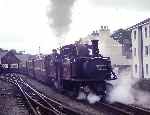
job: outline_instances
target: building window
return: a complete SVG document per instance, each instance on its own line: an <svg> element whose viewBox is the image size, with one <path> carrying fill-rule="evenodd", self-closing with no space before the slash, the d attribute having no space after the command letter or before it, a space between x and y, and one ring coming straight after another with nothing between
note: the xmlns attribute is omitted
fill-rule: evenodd
<svg viewBox="0 0 150 115"><path fill-rule="evenodd" d="M147 57L149 52L148 51L148 46L145 46L145 54Z"/></svg>
<svg viewBox="0 0 150 115"><path fill-rule="evenodd" d="M146 74L148 74L149 73L148 68L148 64L146 64Z"/></svg>
<svg viewBox="0 0 150 115"><path fill-rule="evenodd" d="M135 64L135 73L137 73L137 64Z"/></svg>
<svg viewBox="0 0 150 115"><path fill-rule="evenodd" d="M136 31L134 31L134 39L136 39Z"/></svg>
<svg viewBox="0 0 150 115"><path fill-rule="evenodd" d="M147 27L145 27L145 38L147 38Z"/></svg>
<svg viewBox="0 0 150 115"><path fill-rule="evenodd" d="M136 56L136 48L134 48L134 56Z"/></svg>

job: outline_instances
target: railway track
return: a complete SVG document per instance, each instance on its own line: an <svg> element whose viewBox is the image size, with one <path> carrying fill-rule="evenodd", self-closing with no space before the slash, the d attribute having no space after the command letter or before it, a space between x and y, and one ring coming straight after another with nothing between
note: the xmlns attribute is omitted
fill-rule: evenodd
<svg viewBox="0 0 150 115"><path fill-rule="evenodd" d="M96 109L104 109L105 111L109 111L110 113L114 113L111 115L150 115L150 111L147 110L142 108L131 105L127 105L122 103L116 102L112 104L99 102L100 103L97 103L94 105L91 106L94 107Z"/></svg>
<svg viewBox="0 0 150 115"><path fill-rule="evenodd" d="M4 78L8 81L6 82L9 82L15 84L18 88L20 92L21 92L27 103L28 107L29 109L30 107L30 113L33 115L80 115L85 114L80 111L76 110L71 107L65 105L57 101L47 97L44 95L40 93L34 89L28 84L20 78L21 77L17 75L17 77L14 73L14 75L9 74L11 75L6 75L8 76Z"/></svg>
<svg viewBox="0 0 150 115"><path fill-rule="evenodd" d="M131 115L150 115L150 111L139 107L133 105L129 105L117 102L115 103L112 104L112 105L125 110L130 112Z"/></svg>
<svg viewBox="0 0 150 115"><path fill-rule="evenodd" d="M150 115L150 109L148 109L132 105L129 105L117 102L111 104L106 102L98 102L92 105L90 104L86 101L83 101L81 102L87 105L90 105L92 109L93 107L95 110L99 110L100 112L102 111L106 111L110 114L108 115Z"/></svg>
<svg viewBox="0 0 150 115"><path fill-rule="evenodd" d="M67 106L59 101L58 101L55 99L53 99L49 98L38 91L36 90L28 84L18 76L14 75L8 75L8 76L4 78L9 82L10 82L16 85L22 93L24 96L31 110L33 115L47 115L51 114L58 115L81 115L86 113L80 112L82 111L75 110L72 108ZM132 105L127 105L120 103L112 103L114 104L104 103L100 102L90 106L96 110L99 110L101 114L102 111L106 111L110 114L108 115L150 115L150 111L147 110L139 107L136 107ZM86 102L85 104L87 104Z"/></svg>

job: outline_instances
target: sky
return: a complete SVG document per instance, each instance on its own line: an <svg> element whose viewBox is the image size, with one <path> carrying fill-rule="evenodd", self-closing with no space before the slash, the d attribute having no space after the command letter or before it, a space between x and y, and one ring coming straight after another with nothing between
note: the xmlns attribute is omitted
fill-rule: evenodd
<svg viewBox="0 0 150 115"><path fill-rule="evenodd" d="M107 25L112 32L120 28L126 28L131 26L145 19L149 18L150 14L150 6L149 8L150 0L61 0L62 2L57 2L58 0L0 0L0 47L6 49L17 49L17 51L21 51L25 50L27 53L31 53L35 54L39 53L39 45L41 53L50 53L53 48L59 47L60 42L64 44L75 42L74 41L79 39L80 37L84 37L91 33L93 30L100 29L101 25ZM61 8L56 13L57 5ZM67 2L70 6L66 9ZM64 13L61 7L64 7ZM70 12L67 11L70 10ZM67 19L64 18L67 17Z"/></svg>

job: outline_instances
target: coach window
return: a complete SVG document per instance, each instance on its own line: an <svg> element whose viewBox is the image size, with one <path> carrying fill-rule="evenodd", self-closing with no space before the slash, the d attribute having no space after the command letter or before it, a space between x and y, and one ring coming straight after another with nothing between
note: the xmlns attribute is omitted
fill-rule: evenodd
<svg viewBox="0 0 150 115"><path fill-rule="evenodd" d="M137 73L137 64L135 64L135 73Z"/></svg>
<svg viewBox="0 0 150 115"><path fill-rule="evenodd" d="M149 74L148 68L148 64L146 64L146 74Z"/></svg>
<svg viewBox="0 0 150 115"><path fill-rule="evenodd" d="M147 57L149 52L148 51L148 46L145 46L145 54Z"/></svg>
<svg viewBox="0 0 150 115"><path fill-rule="evenodd" d="M136 39L136 29L134 32L134 39Z"/></svg>
<svg viewBox="0 0 150 115"><path fill-rule="evenodd" d="M147 38L147 27L145 27L145 38Z"/></svg>

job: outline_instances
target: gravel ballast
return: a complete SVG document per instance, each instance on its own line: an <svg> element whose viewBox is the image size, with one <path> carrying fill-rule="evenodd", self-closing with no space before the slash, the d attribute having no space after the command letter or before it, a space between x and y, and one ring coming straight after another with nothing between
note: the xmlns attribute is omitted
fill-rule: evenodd
<svg viewBox="0 0 150 115"><path fill-rule="evenodd" d="M27 77L24 76L23 78L31 85L41 92L49 97L56 98L60 101L67 104L67 105L76 109L83 112L84 114L85 115L111 115L107 113L109 112L107 112L102 110L101 112L98 110L94 110L96 109L91 108L91 106L86 105L80 102L78 102L69 98L70 97L65 96L61 94L56 91L55 91L52 89L47 85L45 85L33 79L31 79Z"/></svg>
<svg viewBox="0 0 150 115"><path fill-rule="evenodd" d="M24 107L19 107L17 103L18 100L17 99L15 96L15 91L14 91L15 89L13 85L4 81L0 80L0 115L29 115L28 110ZM1 75L0 77L2 77Z"/></svg>

